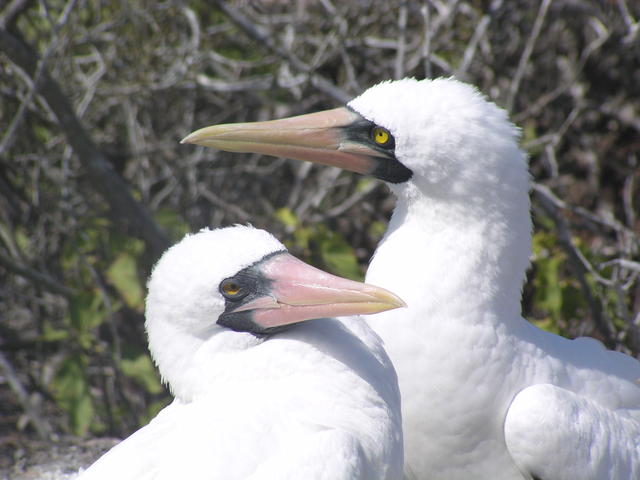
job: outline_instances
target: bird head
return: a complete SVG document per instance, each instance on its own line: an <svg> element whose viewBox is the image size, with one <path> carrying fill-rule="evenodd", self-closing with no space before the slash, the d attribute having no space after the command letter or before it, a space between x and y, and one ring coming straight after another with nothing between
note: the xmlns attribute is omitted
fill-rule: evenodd
<svg viewBox="0 0 640 480"><path fill-rule="evenodd" d="M284 246L266 231L246 226L236 226L214 230L205 229L194 235L189 235L165 253L155 267L149 281L147 303L147 326L151 340L153 330L158 323L171 322L173 331L187 333L197 337L207 337L219 330L225 329L262 335L271 333L308 319L379 312L404 305L400 299L384 289L334 276L308 265L289 254Z"/></svg>
<svg viewBox="0 0 640 480"><path fill-rule="evenodd" d="M182 143L192 143L235 152L251 152L291 158L340 167L355 172L373 176L387 182L398 196L418 194L435 197L445 195L450 199L458 197L463 201L484 195L516 181L518 190L526 189L528 178L525 156L518 147L519 130L507 119L506 112L488 100L472 86L450 78L418 80L407 78L402 80L383 82L370 88L343 107L321 112L264 122L218 125L197 130L184 139Z"/></svg>

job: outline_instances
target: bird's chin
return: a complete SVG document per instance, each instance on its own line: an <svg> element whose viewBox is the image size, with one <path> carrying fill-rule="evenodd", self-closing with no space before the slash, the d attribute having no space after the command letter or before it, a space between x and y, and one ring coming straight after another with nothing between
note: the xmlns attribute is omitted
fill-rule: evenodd
<svg viewBox="0 0 640 480"><path fill-rule="evenodd" d="M225 327L237 332L247 332L255 335L262 336L278 332L286 329L290 327L290 324L271 327L265 327L254 321L253 317L254 311L247 310L245 311L225 313L220 316L217 323L221 326ZM279 309L272 309L277 311Z"/></svg>

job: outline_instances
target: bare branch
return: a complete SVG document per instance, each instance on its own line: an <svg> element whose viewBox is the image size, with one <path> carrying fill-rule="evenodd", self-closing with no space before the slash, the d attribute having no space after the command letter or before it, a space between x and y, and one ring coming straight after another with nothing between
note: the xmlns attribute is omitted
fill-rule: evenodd
<svg viewBox="0 0 640 480"><path fill-rule="evenodd" d="M14 393L28 418L30 422L42 439L49 439L53 432L51 425L37 410L33 404L27 391L20 380L12 365L0 350L0 370L7 381L11 389Z"/></svg>
<svg viewBox="0 0 640 480"><path fill-rule="evenodd" d="M269 74L235 81L225 81L210 77L204 74L199 74L196 78L197 83L203 87L214 91L225 92L252 91L263 90L267 90L273 87L274 83L273 75Z"/></svg>
<svg viewBox="0 0 640 480"><path fill-rule="evenodd" d="M628 44L631 44L636 38L640 29L640 25L630 12L626 2L626 0L617 0L617 3L623 18L628 29L628 34L625 36L623 41Z"/></svg>
<svg viewBox="0 0 640 480"><path fill-rule="evenodd" d="M485 35L491 19L489 15L483 15L477 25L475 31L465 50L462 61L455 73L456 77L463 79L467 79L467 71L474 57L478 44L484 35Z"/></svg>
<svg viewBox="0 0 640 480"><path fill-rule="evenodd" d="M512 110L514 101L518 91L532 52L539 35L547 13L551 0L541 0L541 4L531 32L519 61L515 74L510 86L506 102L506 106L507 110Z"/></svg>
<svg viewBox="0 0 640 480"><path fill-rule="evenodd" d="M529 103L531 104L521 112L514 115L513 118L515 122L520 122L532 115L537 114L572 87L574 87L576 79L580 74L591 55L599 49L610 36L609 32L604 25L596 19L592 19L589 23L598 36L593 40L582 50L579 60L572 70L572 74L568 78L552 91L542 95L535 101Z"/></svg>
<svg viewBox="0 0 640 480"><path fill-rule="evenodd" d="M216 195L211 191L207 189L203 189L200 193L203 197L207 198L211 203L219 207L224 210L231 212L242 221L245 222L249 221L251 217L248 213L241 208L235 205L229 203L225 201Z"/></svg>
<svg viewBox="0 0 640 480"><path fill-rule="evenodd" d="M341 215L356 204L364 200L370 192L371 193L381 185L375 181L369 181L363 189L358 189L352 193L349 197L339 204L325 212L316 215L311 218L312 221L317 222L325 221L326 219L336 217Z"/></svg>
<svg viewBox="0 0 640 480"><path fill-rule="evenodd" d="M53 27L52 38L44 53L39 60L27 93L20 105L0 144L0 156L10 147L16 132L22 122L26 110L30 104L36 91L36 86L39 82L42 75L45 70L47 62L50 56L56 49L59 39L59 33L67 22L71 12L77 0L69 0L66 5L57 23Z"/></svg>
<svg viewBox="0 0 640 480"><path fill-rule="evenodd" d="M421 13L423 18L424 30L423 47L422 45L421 55L424 60L424 73L426 78L431 78L432 74L431 63L431 18L429 6L429 2L425 0L421 8Z"/></svg>
<svg viewBox="0 0 640 480"><path fill-rule="evenodd" d="M633 227L636 221L637 216L634 208L633 195L635 188L635 176L631 173L625 180L623 188L623 204L625 216L626 223L629 227Z"/></svg>
<svg viewBox="0 0 640 480"><path fill-rule="evenodd" d="M18 17L22 11L26 9L28 5L28 0L13 0L8 4L7 4L0 19L0 29L8 29L15 21Z"/></svg>
<svg viewBox="0 0 640 480"><path fill-rule="evenodd" d="M27 267L20 265L0 251L0 265L7 269L9 271L25 278L53 293L69 298L75 294L74 290L64 285L59 281L47 275Z"/></svg>
<svg viewBox="0 0 640 480"><path fill-rule="evenodd" d="M58 85L51 79L44 67L37 89L55 114L71 146L86 169L93 186L103 197L111 208L114 221L118 224L125 226L133 234L144 240L157 258L168 247L169 242L165 234L161 231L144 206L132 197L128 187L115 171L104 155L96 146L80 122ZM33 72L37 69L38 59L34 51L4 30L0 30L0 48L10 59L27 72Z"/></svg>
<svg viewBox="0 0 640 480"><path fill-rule="evenodd" d="M308 74L311 82L314 86L340 103L347 103L352 97L328 80L320 75L311 71L309 67L292 54L282 49L272 41L272 36L264 33L254 26L249 19L233 7L222 0L213 0L218 6L232 21L259 44L264 46L289 63L292 67L301 72Z"/></svg>
<svg viewBox="0 0 640 480"><path fill-rule="evenodd" d="M394 68L394 79L400 79L405 76L404 69L405 52L406 42L406 32L408 8L406 4L402 4L399 9L398 16L398 35L396 47L397 50Z"/></svg>
<svg viewBox="0 0 640 480"><path fill-rule="evenodd" d="M637 262L625 259L614 259L610 261L606 262L601 265L602 267L610 265L618 265L624 269L629 270L640 273L640 262Z"/></svg>

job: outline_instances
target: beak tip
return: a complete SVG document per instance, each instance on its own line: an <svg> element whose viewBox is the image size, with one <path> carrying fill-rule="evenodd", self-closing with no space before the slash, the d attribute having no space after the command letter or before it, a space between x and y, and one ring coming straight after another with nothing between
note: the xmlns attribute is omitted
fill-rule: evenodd
<svg viewBox="0 0 640 480"><path fill-rule="evenodd" d="M384 302L389 305L389 309L406 308L408 304L402 299L398 296L391 292L383 289Z"/></svg>
<svg viewBox="0 0 640 480"><path fill-rule="evenodd" d="M404 301L400 300L399 301L391 303L390 304L390 309L406 308L407 306L407 305Z"/></svg>

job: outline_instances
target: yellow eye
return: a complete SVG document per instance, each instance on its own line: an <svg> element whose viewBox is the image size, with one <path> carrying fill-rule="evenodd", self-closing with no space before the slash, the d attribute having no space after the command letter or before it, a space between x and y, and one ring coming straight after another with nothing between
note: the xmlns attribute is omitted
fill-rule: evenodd
<svg viewBox="0 0 640 480"><path fill-rule="evenodd" d="M377 126L372 129L372 135L375 142L379 145L383 146L387 145L390 141L392 137L388 130L382 127Z"/></svg>
<svg viewBox="0 0 640 480"><path fill-rule="evenodd" d="M241 286L233 281L227 280L229 281L224 281L222 285L221 284L221 289L222 293L228 296L235 296L239 294L241 290Z"/></svg>

